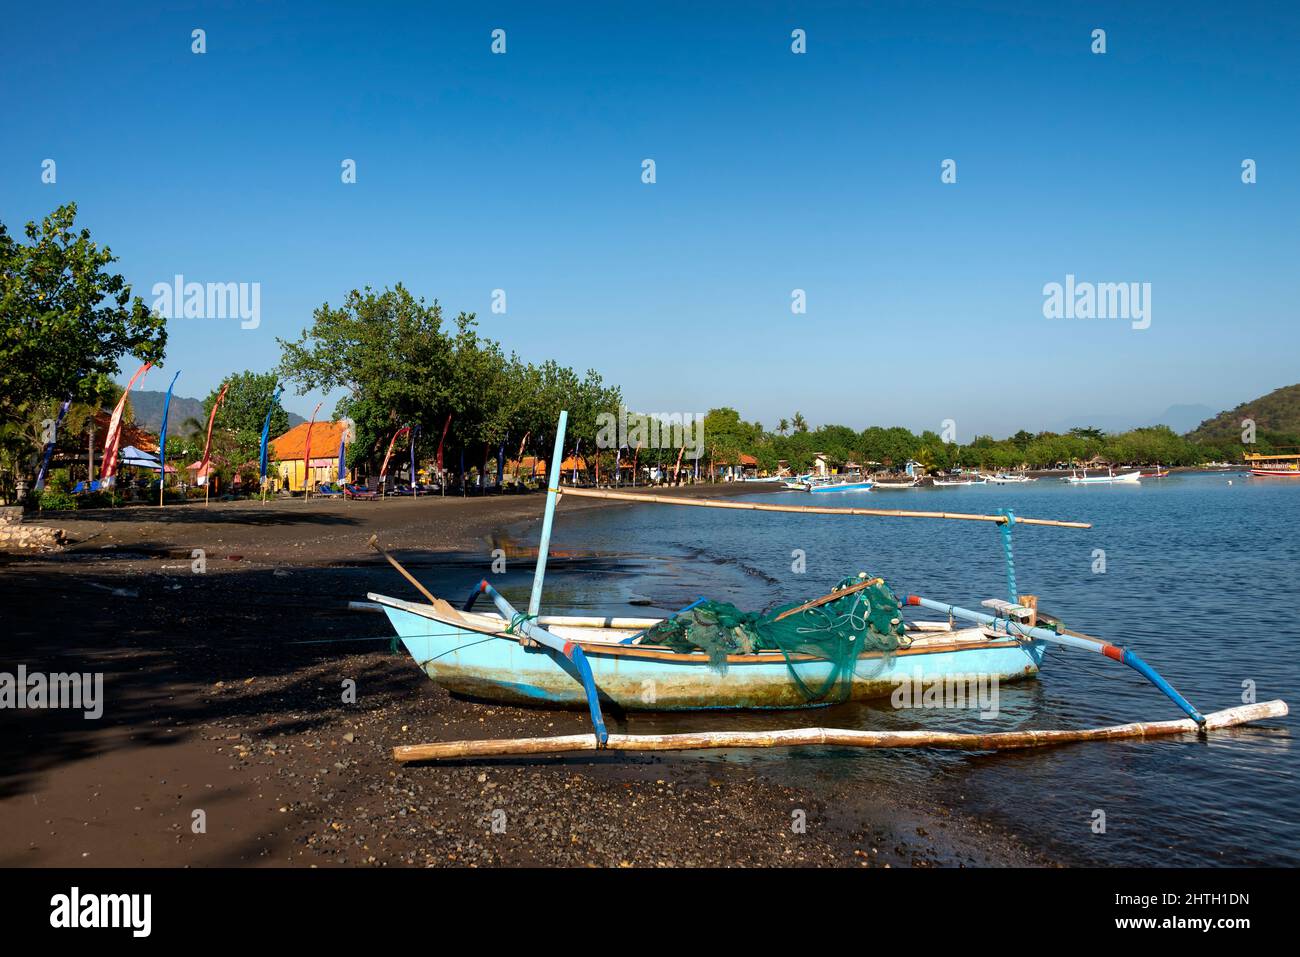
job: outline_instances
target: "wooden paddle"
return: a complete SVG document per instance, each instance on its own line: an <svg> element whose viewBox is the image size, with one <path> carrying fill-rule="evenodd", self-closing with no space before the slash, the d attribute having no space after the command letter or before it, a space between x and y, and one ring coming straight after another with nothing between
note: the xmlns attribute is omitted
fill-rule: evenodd
<svg viewBox="0 0 1300 957"><path fill-rule="evenodd" d="M789 609L777 616L773 621L780 621L785 618L793 615L828 603L845 596L865 589L876 584L883 584L883 578L871 578L842 589L837 590L793 608Z"/></svg>
<svg viewBox="0 0 1300 957"><path fill-rule="evenodd" d="M435 597L413 576L378 543L377 535L372 535L366 544L384 556L390 564L424 595L431 605L437 606L445 603Z"/></svg>

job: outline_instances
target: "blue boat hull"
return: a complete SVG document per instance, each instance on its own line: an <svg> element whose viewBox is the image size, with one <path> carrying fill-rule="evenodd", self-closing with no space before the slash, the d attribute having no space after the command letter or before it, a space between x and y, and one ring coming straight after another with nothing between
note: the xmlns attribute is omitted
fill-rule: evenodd
<svg viewBox="0 0 1300 957"><path fill-rule="evenodd" d="M871 489L874 483L870 481L812 486L806 490L812 493L846 492L851 491L866 491Z"/></svg>
<svg viewBox="0 0 1300 957"><path fill-rule="evenodd" d="M705 654L683 654L652 646L613 644L609 641L579 640L602 700L628 711L658 711L788 709L815 707L804 696L780 652L730 656L724 671L711 666ZM571 661L557 651L528 643L484 624L485 616L465 616L474 628L410 610L375 594L409 654L430 679L456 694L494 702L584 708L588 703ZM852 700L888 697L902 682L975 675L1007 681L1034 676L1041 665L1045 644L997 636L987 637L976 628L951 635L927 633L910 647L889 654L867 653L858 658L849 695ZM805 686L817 687L831 674L832 663L810 657L797 662L796 669Z"/></svg>

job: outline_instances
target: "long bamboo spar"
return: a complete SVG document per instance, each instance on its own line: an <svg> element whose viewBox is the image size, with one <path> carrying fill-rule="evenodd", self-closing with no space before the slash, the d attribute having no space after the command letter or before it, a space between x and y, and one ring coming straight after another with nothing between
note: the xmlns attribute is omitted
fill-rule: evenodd
<svg viewBox="0 0 1300 957"><path fill-rule="evenodd" d="M991 732L986 734L920 731L889 732L812 728L758 732L738 731L651 735L610 734L602 747L593 734L533 738L442 742L394 747L393 756L400 763L445 759L478 758L604 750L629 751L675 751L708 749L825 746L873 748L928 748L986 750L1024 749L1083 741L1193 734L1201 730L1193 720L1187 718L1158 722L1135 723L1090 729ZM1280 699L1217 711L1206 716L1206 730L1216 730L1287 715L1288 705Z"/></svg>
<svg viewBox="0 0 1300 957"><path fill-rule="evenodd" d="M556 491L560 497L569 496L605 499L643 503L720 508L759 511L846 515L862 515L892 517L929 518L1005 523L1008 519L1003 515L989 515L962 513L916 511L885 509L841 508L810 506L778 505L699 498L701 499L615 492L606 490L586 489L562 486ZM1093 526L1088 523L1017 517L1014 521L1019 524L1087 529Z"/></svg>

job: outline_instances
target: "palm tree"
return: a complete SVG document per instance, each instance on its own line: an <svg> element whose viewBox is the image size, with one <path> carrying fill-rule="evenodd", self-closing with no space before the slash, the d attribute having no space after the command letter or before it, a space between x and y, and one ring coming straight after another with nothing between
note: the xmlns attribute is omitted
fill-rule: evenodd
<svg viewBox="0 0 1300 957"><path fill-rule="evenodd" d="M792 421L793 427L796 432L808 432L808 424L800 412L796 412L793 417Z"/></svg>
<svg viewBox="0 0 1300 957"><path fill-rule="evenodd" d="M777 429L778 435L784 436L790 428L789 423L785 418L781 418L778 423Z"/></svg>

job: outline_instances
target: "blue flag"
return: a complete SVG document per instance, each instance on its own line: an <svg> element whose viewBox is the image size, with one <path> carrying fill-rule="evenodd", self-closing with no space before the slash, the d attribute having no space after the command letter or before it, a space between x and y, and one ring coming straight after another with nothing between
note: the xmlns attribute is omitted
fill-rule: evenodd
<svg viewBox="0 0 1300 957"><path fill-rule="evenodd" d="M179 369L173 377L166 394L161 422L159 444L160 476L160 485L165 485L165 466L168 418L171 397L174 384L180 373Z"/></svg>
<svg viewBox="0 0 1300 957"><path fill-rule="evenodd" d="M345 435L341 435L338 456L338 480L341 484L346 481Z"/></svg>
<svg viewBox="0 0 1300 957"><path fill-rule="evenodd" d="M267 413L262 432L259 458L260 466L260 476L262 484L266 483L268 464L267 452L268 448L269 430L271 417L283 388L277 384L269 409Z"/></svg>
<svg viewBox="0 0 1300 957"><path fill-rule="evenodd" d="M41 492L44 488L49 466L56 443L58 428L61 424L70 406L71 398L62 403L58 417L53 424L53 428L45 448L41 465L35 483L35 491Z"/></svg>

